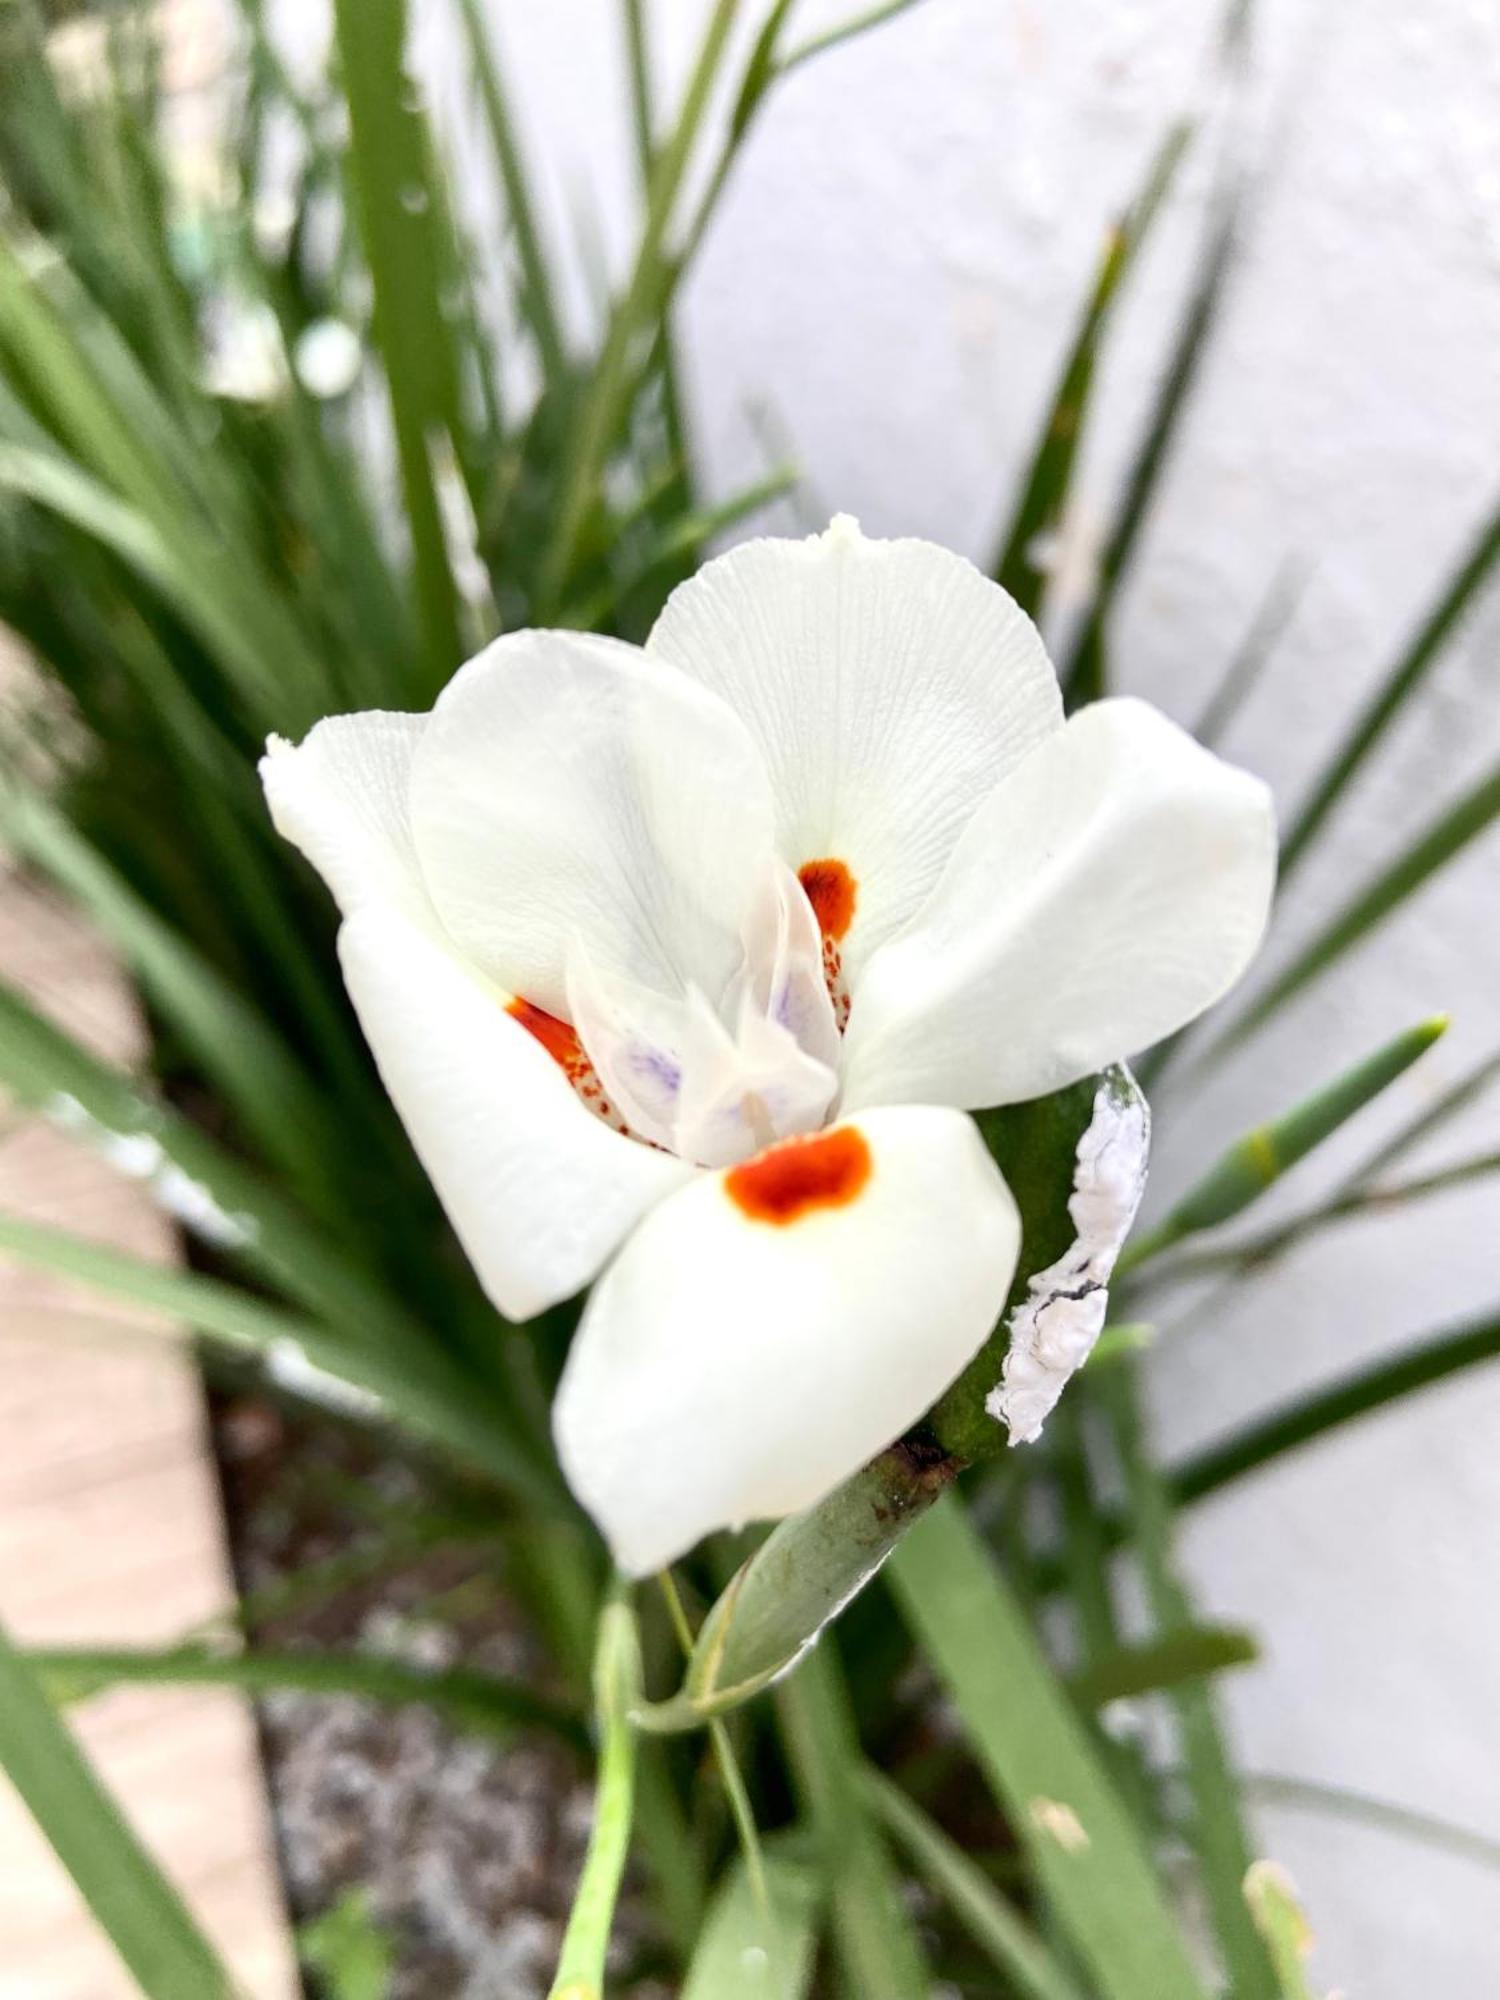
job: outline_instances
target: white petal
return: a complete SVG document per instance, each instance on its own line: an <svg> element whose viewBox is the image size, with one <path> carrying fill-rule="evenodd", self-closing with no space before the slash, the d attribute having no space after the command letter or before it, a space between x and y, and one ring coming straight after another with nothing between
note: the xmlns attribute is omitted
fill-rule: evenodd
<svg viewBox="0 0 1500 2000"><path fill-rule="evenodd" d="M728 1172L702 1176L648 1215L593 1292L568 1362L553 1416L559 1452L572 1487L599 1523L622 1569L641 1575L668 1563L711 1530L784 1515L815 1502L921 1417L981 1345L1003 1304L1018 1253L1019 1225L1013 1201L970 1120L945 1109L898 1106L780 1146Z"/></svg>
<svg viewBox="0 0 1500 2000"><path fill-rule="evenodd" d="M787 1029L807 1053L836 1071L841 1059L841 1038L825 972L823 942L813 910L799 883L783 862L773 859L745 929L746 979L739 1001L741 1015L749 1009Z"/></svg>
<svg viewBox="0 0 1500 2000"><path fill-rule="evenodd" d="M345 913L364 901L382 897L418 914L428 907L411 835L408 799L412 759L429 719L427 715L369 711L321 720L298 747L274 735L258 768L276 829L302 852L323 877Z"/></svg>
<svg viewBox="0 0 1500 2000"><path fill-rule="evenodd" d="M868 969L848 1027L845 1103L936 1101L974 1108L1032 1099L1137 1052L1192 1020L1240 978L1263 936L1275 875L1275 826L1270 794L1260 781L1218 760L1157 712L1138 700L1114 700L1084 709L1005 781L971 822L926 910Z"/></svg>
<svg viewBox="0 0 1500 2000"><path fill-rule="evenodd" d="M943 868L965 822L1001 776L1062 722L1056 679L1034 626L1009 596L960 557L922 540L866 541L847 517L839 517L826 534L804 541L754 540L711 562L674 592L648 641L648 649L690 671L729 703L761 745L777 799L779 851L795 870L820 859L842 862L856 881L853 918L840 944L847 976L918 910Z"/></svg>
<svg viewBox="0 0 1500 2000"><path fill-rule="evenodd" d="M526 1318L578 1291L597 1271L644 1212L693 1171L682 1163L622 1136L596 1118L580 1101L562 1068L507 1010L507 996L471 970L426 929L391 911L369 905L345 922L339 940L345 980L387 1089L489 1298L510 1318Z"/></svg>
<svg viewBox="0 0 1500 2000"><path fill-rule="evenodd" d="M573 936L581 936L598 967L674 996L693 980L717 1003L741 958L740 928L772 848L768 780L748 734L723 703L683 676L620 642L567 632L522 632L501 639L459 672L440 697L417 753L412 780L412 822L424 879L445 925L464 952L507 988L555 1014L566 1016L566 958Z"/></svg>

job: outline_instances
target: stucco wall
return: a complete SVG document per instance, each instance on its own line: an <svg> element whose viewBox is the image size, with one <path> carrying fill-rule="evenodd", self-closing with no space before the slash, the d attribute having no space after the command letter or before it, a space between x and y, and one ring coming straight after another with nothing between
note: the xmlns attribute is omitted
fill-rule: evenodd
<svg viewBox="0 0 1500 2000"><path fill-rule="evenodd" d="M1191 719L1279 567L1305 562L1306 590L1272 676L1226 746L1293 802L1500 487L1500 18L1492 0L1262 0L1248 125L1259 178L1241 271L1113 637L1119 683ZM815 506L856 511L871 532L920 532L980 555L990 547L1109 217L1131 192L1168 117L1205 97L1217 8L1198 0L931 0L788 82L758 129L688 295L684 341L697 425L720 489L757 471L768 425L801 459ZM1465 1378L1237 1490L1193 1517L1188 1551L1210 1608L1265 1634L1267 1662L1234 1682L1232 1707L1245 1765L1366 1791L1500 1836L1499 1627L1495 1522L1500 1513L1500 1367ZM1500 1217L1490 1189L1361 1226L1290 1260L1223 1313L1173 1326L1154 1367L1159 1424L1170 1447L1184 1450L1289 1392L1495 1302L1500 1286ZM1442 1006L1457 1017L1450 1039L1360 1130L1369 1141L1500 1039L1500 844L1492 835L1162 1129L1155 1196L1171 1193L1222 1137L1395 1030ZM1316 1977L1369 2000L1488 2000L1500 1987L1492 1874L1403 1835L1267 1808L1263 1838L1299 1880L1319 1932ZM1500 754L1500 622L1493 603L1469 624L1289 897L1283 953L1448 796ZM617 249L632 193L614 0L493 1L530 134L550 168L556 208ZM1190 169L1110 350L1102 419L1089 439L1083 540L1106 507L1154 372L1201 214L1207 159ZM665 69L680 76L705 0L655 0L650 8ZM1500 1120L1500 1100L1440 1147L1451 1158ZM458 66L430 6L432 68L454 83ZM845 10L805 0L797 18L810 30ZM1316 1188L1322 1168L1300 1175L1292 1200Z"/></svg>

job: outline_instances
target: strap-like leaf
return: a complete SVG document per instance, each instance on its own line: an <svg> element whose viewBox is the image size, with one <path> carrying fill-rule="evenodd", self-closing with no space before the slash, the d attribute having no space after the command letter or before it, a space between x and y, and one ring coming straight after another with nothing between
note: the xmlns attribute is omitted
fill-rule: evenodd
<svg viewBox="0 0 1500 2000"><path fill-rule="evenodd" d="M82 1897L144 1993L154 2000L229 2000L231 1985L227 1974L180 1899L131 1830L46 1699L37 1675L0 1629L0 1765L74 1881Z"/></svg>
<svg viewBox="0 0 1500 2000"><path fill-rule="evenodd" d="M1038 1642L966 1514L950 1496L925 1516L897 1550L888 1569L898 1604L957 1709L974 1752L1015 1831L1061 1929L1101 1990L1116 2000L1204 2000L1204 1992L1149 1855Z"/></svg>

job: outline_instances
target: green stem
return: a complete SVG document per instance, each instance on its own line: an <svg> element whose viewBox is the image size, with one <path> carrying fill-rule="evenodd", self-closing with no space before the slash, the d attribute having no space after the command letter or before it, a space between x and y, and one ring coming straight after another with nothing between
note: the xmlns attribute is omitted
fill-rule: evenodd
<svg viewBox="0 0 1500 2000"><path fill-rule="evenodd" d="M629 1846L635 1786L636 1736L628 1718L638 1690L640 1670L639 1645L633 1614L622 1597L608 1603L601 1614L595 1661L595 1705L601 1745L594 1820L580 1880L566 1929L550 2000L602 2000L607 1949Z"/></svg>
<svg viewBox="0 0 1500 2000"><path fill-rule="evenodd" d="M727 1727L720 1719L708 1723L709 1736L736 1828L755 1905L768 1934L773 1920L762 1849L753 1809ZM658 1580L685 1659L692 1657L695 1639L671 1570L662 1570Z"/></svg>

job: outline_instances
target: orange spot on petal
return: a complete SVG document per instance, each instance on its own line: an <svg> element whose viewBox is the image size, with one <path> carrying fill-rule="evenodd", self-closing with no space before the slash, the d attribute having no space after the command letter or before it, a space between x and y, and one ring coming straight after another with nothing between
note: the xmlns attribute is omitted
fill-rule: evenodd
<svg viewBox="0 0 1500 2000"><path fill-rule="evenodd" d="M725 1191L749 1219L784 1227L814 1210L847 1206L856 1200L872 1176L873 1166L869 1145L860 1130L848 1125L820 1134L783 1141L725 1174Z"/></svg>
<svg viewBox="0 0 1500 2000"><path fill-rule="evenodd" d="M833 857L808 861L798 870L798 878L818 921L824 939L840 939L845 935L853 918L857 895L857 882L844 862Z"/></svg>
<svg viewBox="0 0 1500 2000"><path fill-rule="evenodd" d="M518 997L509 1002L507 1010L547 1051L560 1066L572 1076L589 1065L578 1036L570 1025L522 998Z"/></svg>

